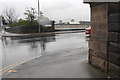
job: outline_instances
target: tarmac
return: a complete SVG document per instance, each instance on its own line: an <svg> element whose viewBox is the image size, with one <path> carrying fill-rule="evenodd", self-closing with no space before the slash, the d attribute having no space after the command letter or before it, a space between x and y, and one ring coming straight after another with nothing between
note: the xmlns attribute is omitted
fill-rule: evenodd
<svg viewBox="0 0 120 80"><path fill-rule="evenodd" d="M19 66L13 69L14 70L17 72L10 72L5 75L3 75L3 78L107 78L107 77L106 73L102 72L101 70L97 69L92 66L88 64L88 63L84 56L82 59L73 59L68 58L68 61L66 58L66 60L62 58L61 59L59 58L54 57L54 60L52 56L52 58L47 58L47 59L46 61L45 57L43 58L39 58L22 65Z"/></svg>
<svg viewBox="0 0 120 80"><path fill-rule="evenodd" d="M2 78L108 78L108 77L107 73L104 72L99 69L92 66L88 63L88 48L86 47L82 47L76 48L71 46L73 45L69 45L74 49L63 50L59 50L54 52L44 53L45 55L42 56L34 59L30 61L24 63L18 66L13 68L6 73L2 74ZM11 71L12 69L13 71L13 72ZM58 34L60 34L59 32ZM78 35L77 37L79 37Z"/></svg>

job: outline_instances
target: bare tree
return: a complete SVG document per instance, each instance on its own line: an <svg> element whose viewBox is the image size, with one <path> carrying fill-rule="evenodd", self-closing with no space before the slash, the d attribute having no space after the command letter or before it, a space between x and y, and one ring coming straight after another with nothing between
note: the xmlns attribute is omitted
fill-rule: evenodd
<svg viewBox="0 0 120 80"><path fill-rule="evenodd" d="M59 20L59 23L62 24L64 22L61 20Z"/></svg>
<svg viewBox="0 0 120 80"><path fill-rule="evenodd" d="M10 24L17 20L18 16L18 14L17 14L15 9L14 8L10 8L6 7L4 11L3 9L3 15L4 17Z"/></svg>
<svg viewBox="0 0 120 80"><path fill-rule="evenodd" d="M73 19L71 19L71 22L75 22L75 20Z"/></svg>
<svg viewBox="0 0 120 80"><path fill-rule="evenodd" d="M24 14L26 15L26 19L31 22L33 22L36 17L36 13L37 13L35 10L35 8L31 8L33 7L25 9L26 12Z"/></svg>

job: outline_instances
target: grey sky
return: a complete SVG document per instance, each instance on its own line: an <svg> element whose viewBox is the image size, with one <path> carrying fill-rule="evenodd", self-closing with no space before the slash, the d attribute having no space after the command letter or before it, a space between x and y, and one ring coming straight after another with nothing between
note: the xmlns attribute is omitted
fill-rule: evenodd
<svg viewBox="0 0 120 80"><path fill-rule="evenodd" d="M62 20L65 21L70 21L71 19L75 19L76 21L87 20L87 21L90 20L90 9L88 4L83 4L83 0L39 0L40 1L40 5L41 9L45 16L51 18L49 19L54 19L56 21ZM18 17L24 18L25 16L23 14L25 10L25 8L33 7L36 8L37 11L37 2L38 0L0 0L0 15L1 15L3 11L2 11L6 6L8 7L15 8L17 12L17 14L18 12L20 16Z"/></svg>

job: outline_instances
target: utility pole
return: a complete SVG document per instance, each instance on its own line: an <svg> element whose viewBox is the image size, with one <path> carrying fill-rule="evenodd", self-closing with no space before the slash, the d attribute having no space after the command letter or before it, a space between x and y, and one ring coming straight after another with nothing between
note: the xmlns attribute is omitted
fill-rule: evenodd
<svg viewBox="0 0 120 80"><path fill-rule="evenodd" d="M0 30L2 26L2 16L0 16Z"/></svg>
<svg viewBox="0 0 120 80"><path fill-rule="evenodd" d="M40 19L39 19L41 15L40 14L40 9L39 0L38 1L38 26L39 30L38 28L40 34L41 31L40 30Z"/></svg>

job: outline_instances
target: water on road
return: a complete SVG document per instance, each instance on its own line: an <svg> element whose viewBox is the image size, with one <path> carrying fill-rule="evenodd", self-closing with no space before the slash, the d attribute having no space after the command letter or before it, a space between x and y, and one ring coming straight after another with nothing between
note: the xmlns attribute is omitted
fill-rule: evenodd
<svg viewBox="0 0 120 80"><path fill-rule="evenodd" d="M87 50L87 42L85 38L85 37L84 33L68 33L66 34L58 34L50 36L43 37L31 38L23 38L7 37L2 37L0 41L0 46L2 50L1 49L2 55L0 57L2 57L2 60L1 59L0 61L2 61L2 65L3 68L12 64L18 63L29 59L34 57L41 56L41 57L43 56L55 54L53 55L60 55L59 52L65 52L71 50L79 49L83 49ZM86 50L86 54L85 55L87 59L87 52ZM67 55L66 53L65 55Z"/></svg>

